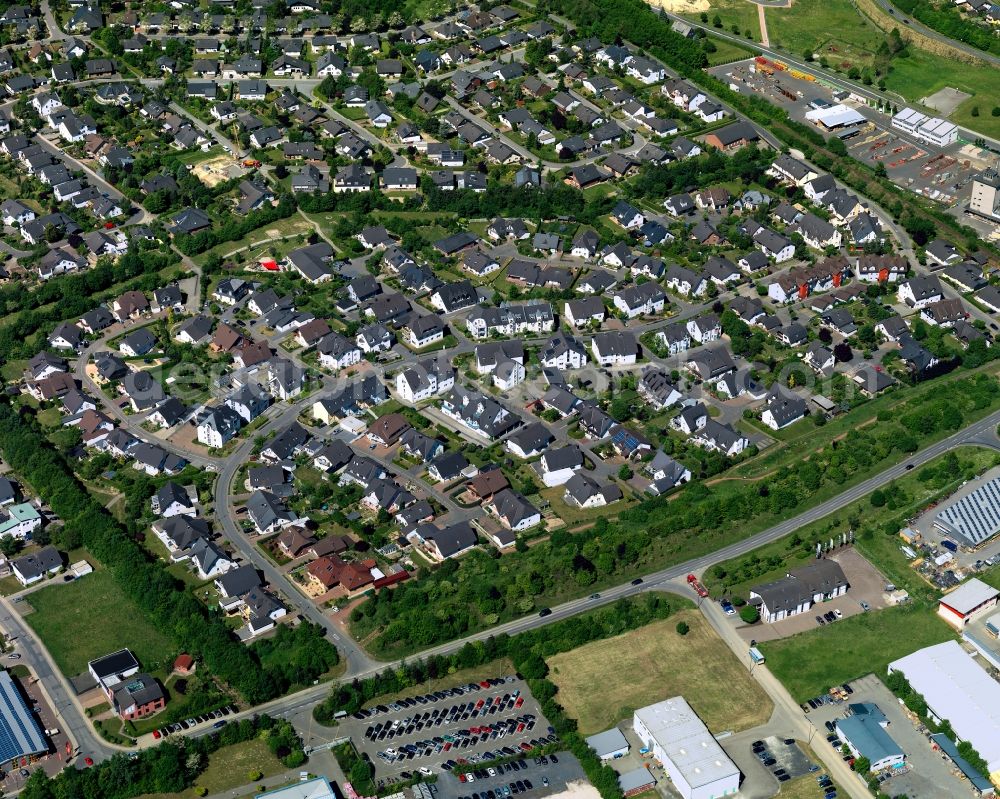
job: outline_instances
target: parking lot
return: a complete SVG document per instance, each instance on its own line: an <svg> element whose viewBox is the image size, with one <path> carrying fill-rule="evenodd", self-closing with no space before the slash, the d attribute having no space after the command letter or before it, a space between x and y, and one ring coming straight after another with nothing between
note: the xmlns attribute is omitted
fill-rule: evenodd
<svg viewBox="0 0 1000 799"><path fill-rule="evenodd" d="M555 741L546 721L523 681L512 676L440 690L435 693L406 698L390 704L377 706L341 720L341 728L351 739L359 753L374 765L376 777L387 782L413 772L440 774L460 763L474 764L483 761L512 756Z"/></svg>
<svg viewBox="0 0 1000 799"><path fill-rule="evenodd" d="M492 769L495 773L491 774L487 771L469 781L469 775L442 774L437 783L438 799L499 799L516 795L523 795L529 799L541 797L561 792L569 782L587 779L578 760L569 752L561 752L556 755L538 759L529 758L515 763L508 763L504 767Z"/></svg>
<svg viewBox="0 0 1000 799"><path fill-rule="evenodd" d="M905 795L912 799L939 799L943 797L963 797L971 794L969 783L956 775L950 761L939 752L934 752L922 726L912 721L889 689L873 674L850 683L853 692L848 699L850 703L870 702L876 704L889 721L887 732L905 753L908 770L904 773L886 780L881 790L890 796ZM841 743L830 729L836 719L843 717L847 711L847 703L832 703L810 710L808 717L817 730L812 745L816 750L824 746L834 746L839 750Z"/></svg>

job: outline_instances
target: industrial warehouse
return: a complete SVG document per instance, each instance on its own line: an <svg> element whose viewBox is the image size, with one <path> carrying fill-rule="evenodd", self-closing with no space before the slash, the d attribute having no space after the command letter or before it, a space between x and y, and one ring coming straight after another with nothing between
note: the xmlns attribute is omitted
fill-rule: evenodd
<svg viewBox="0 0 1000 799"><path fill-rule="evenodd" d="M41 755L48 751L48 746L36 719L27 706L17 686L7 671L0 671L0 761L5 762L17 761L21 758Z"/></svg>
<svg viewBox="0 0 1000 799"><path fill-rule="evenodd" d="M924 648L888 664L889 673L900 672L905 676L911 687L926 700L929 715L936 721L947 719L958 738L969 742L986 762L993 782L1000 780L1000 685L955 640Z"/></svg>
<svg viewBox="0 0 1000 799"><path fill-rule="evenodd" d="M634 711L633 727L636 734L656 759L660 761L683 799L711 799L736 793L739 788L741 775L739 770L691 707L683 697L675 697Z"/></svg>
<svg viewBox="0 0 1000 799"><path fill-rule="evenodd" d="M947 535L957 537L960 543L971 548L976 547L993 537L1000 529L1000 477L993 477L972 491L951 503L935 515L933 526Z"/></svg>

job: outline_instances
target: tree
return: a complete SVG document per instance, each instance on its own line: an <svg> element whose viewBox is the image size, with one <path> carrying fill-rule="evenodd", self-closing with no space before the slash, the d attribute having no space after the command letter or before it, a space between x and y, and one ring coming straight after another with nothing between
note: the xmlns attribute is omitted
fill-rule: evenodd
<svg viewBox="0 0 1000 799"><path fill-rule="evenodd" d="M753 624L758 622L760 618L759 611L756 606L750 605L746 605L739 612L740 617L746 624Z"/></svg>
<svg viewBox="0 0 1000 799"><path fill-rule="evenodd" d="M876 508L883 507L886 503L886 497L883 491L876 489L872 494L870 500L872 506Z"/></svg>
<svg viewBox="0 0 1000 799"><path fill-rule="evenodd" d="M853 358L853 352L849 344L842 342L836 345L833 350L836 361L842 363L850 362Z"/></svg>
<svg viewBox="0 0 1000 799"><path fill-rule="evenodd" d="M677 633L681 636L686 636L690 630L689 626L685 621L680 621L676 626Z"/></svg>
<svg viewBox="0 0 1000 799"><path fill-rule="evenodd" d="M618 473L618 478L624 481L630 480L633 476L633 472L627 464L623 464Z"/></svg>

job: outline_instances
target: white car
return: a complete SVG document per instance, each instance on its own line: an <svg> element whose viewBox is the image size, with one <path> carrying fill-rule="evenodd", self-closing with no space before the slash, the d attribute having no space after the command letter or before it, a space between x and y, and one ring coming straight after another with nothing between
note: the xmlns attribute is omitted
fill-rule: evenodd
<svg viewBox="0 0 1000 799"><path fill-rule="evenodd" d="M425 766L420 766L419 771L422 775L429 776L433 774L433 770Z"/></svg>
<svg viewBox="0 0 1000 799"><path fill-rule="evenodd" d="M839 609L834 609L833 614L839 619L843 618L843 612Z"/></svg>

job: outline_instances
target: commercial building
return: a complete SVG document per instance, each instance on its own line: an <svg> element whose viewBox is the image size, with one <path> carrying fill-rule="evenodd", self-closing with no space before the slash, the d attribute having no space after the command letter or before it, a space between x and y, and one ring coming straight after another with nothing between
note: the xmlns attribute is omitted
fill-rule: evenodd
<svg viewBox="0 0 1000 799"><path fill-rule="evenodd" d="M267 799L337 799L337 794L326 778L321 776L311 779L303 780L281 788L257 794L259 798L267 797ZM345 784L345 796L352 793L356 797L356 792L346 790L348 784Z"/></svg>
<svg viewBox="0 0 1000 799"><path fill-rule="evenodd" d="M751 604L758 605L762 620L769 624L800 613L808 612L814 604L845 594L849 588L849 584L840 564L828 559L822 559L789 572L785 578L750 588L749 599Z"/></svg>
<svg viewBox="0 0 1000 799"><path fill-rule="evenodd" d="M739 790L741 773L683 697L676 697L636 710L633 720L634 732L662 765L683 799L713 799L734 794Z"/></svg>
<svg viewBox="0 0 1000 799"><path fill-rule="evenodd" d="M0 671L0 762L8 763L23 757L29 757L43 754L49 750L35 716L28 708L16 684L7 671Z"/></svg>
<svg viewBox="0 0 1000 799"><path fill-rule="evenodd" d="M867 758L870 763L870 771L875 772L889 768L902 766L906 757L902 750L885 729L888 725L887 719L877 706L871 703L849 704L849 715L835 722L837 734L846 743L853 756Z"/></svg>
<svg viewBox="0 0 1000 799"><path fill-rule="evenodd" d="M969 206L970 212L996 220L1000 220L1000 172L995 168L988 168L973 178Z"/></svg>
<svg viewBox="0 0 1000 799"><path fill-rule="evenodd" d="M1000 529L1000 477L994 477L961 498L951 503L935 515L933 523L934 527L947 535L956 537L959 543L973 548L992 538Z"/></svg>
<svg viewBox="0 0 1000 799"><path fill-rule="evenodd" d="M948 641L940 644L924 648L888 664L889 673L900 672L905 676L913 690L922 695L926 702L929 716L937 722L947 719L959 739L968 741L986 762L991 779L996 783L1000 778L1000 683L995 680L955 641Z"/></svg>
<svg viewBox="0 0 1000 799"><path fill-rule="evenodd" d="M911 134L919 139L938 146L943 147L956 142L958 137L958 130L956 125L943 119L930 117L912 108L905 108L893 117L891 123L892 127Z"/></svg>
<svg viewBox="0 0 1000 799"><path fill-rule="evenodd" d="M629 744L626 738L619 728L615 727L604 732L596 734L587 738L586 742L602 761L614 759L622 757L629 752Z"/></svg>
<svg viewBox="0 0 1000 799"><path fill-rule="evenodd" d="M953 591L942 596L939 602L938 615L956 629L962 630L970 621L997 607L1000 591L991 587L977 578L971 578Z"/></svg>
<svg viewBox="0 0 1000 799"><path fill-rule="evenodd" d="M854 109L842 104L838 104L833 106L811 110L805 114L807 119L828 130L834 130L863 124L868 120Z"/></svg>

